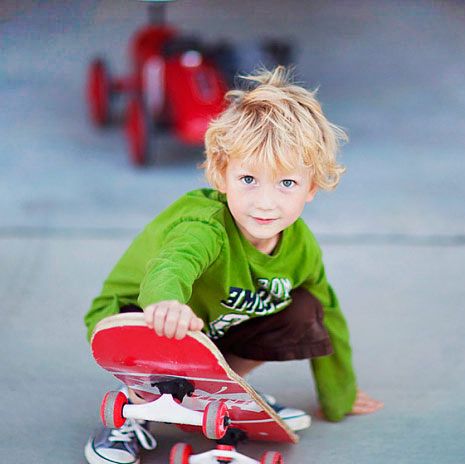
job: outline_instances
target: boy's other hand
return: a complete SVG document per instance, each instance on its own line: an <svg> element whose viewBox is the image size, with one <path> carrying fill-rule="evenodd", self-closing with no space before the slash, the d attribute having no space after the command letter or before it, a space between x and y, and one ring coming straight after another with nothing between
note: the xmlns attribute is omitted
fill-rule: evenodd
<svg viewBox="0 0 465 464"><path fill-rule="evenodd" d="M383 408L385 403L374 399L369 396L361 390L357 388L356 398L351 411L349 414L352 415L360 415L373 413ZM321 419L326 419L326 418L321 408L317 409L316 416Z"/></svg>
<svg viewBox="0 0 465 464"><path fill-rule="evenodd" d="M355 401L352 410L350 414L360 415L365 414L369 414L378 411L384 407L384 403L381 402L372 398L362 391L363 390L358 389Z"/></svg>
<svg viewBox="0 0 465 464"><path fill-rule="evenodd" d="M204 324L202 320L196 316L190 307L175 300L168 300L149 305L144 310L144 315L147 325L152 329L160 336L165 336L169 338L183 339L186 335L188 330L193 331L200 331Z"/></svg>

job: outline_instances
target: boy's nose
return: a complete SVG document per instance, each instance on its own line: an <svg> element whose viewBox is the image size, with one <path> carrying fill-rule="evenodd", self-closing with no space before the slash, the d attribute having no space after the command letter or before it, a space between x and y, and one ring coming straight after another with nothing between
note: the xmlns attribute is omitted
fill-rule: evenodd
<svg viewBox="0 0 465 464"><path fill-rule="evenodd" d="M261 188L257 193L255 200L255 207L260 210L267 211L275 209L276 203L271 189Z"/></svg>

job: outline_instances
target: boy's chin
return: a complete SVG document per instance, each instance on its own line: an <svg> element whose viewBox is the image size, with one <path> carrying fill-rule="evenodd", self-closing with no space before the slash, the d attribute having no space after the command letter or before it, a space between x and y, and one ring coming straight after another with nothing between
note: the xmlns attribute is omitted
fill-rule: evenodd
<svg viewBox="0 0 465 464"><path fill-rule="evenodd" d="M252 238L256 240L271 240L275 238L281 233L281 230L273 231L266 231L254 230L252 231L248 231L248 235Z"/></svg>

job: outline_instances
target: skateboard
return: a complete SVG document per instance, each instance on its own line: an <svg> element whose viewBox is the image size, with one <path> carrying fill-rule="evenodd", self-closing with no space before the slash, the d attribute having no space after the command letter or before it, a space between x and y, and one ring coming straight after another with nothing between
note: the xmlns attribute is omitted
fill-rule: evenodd
<svg viewBox="0 0 465 464"><path fill-rule="evenodd" d="M190 332L181 340L158 336L154 330L148 328L141 313L125 313L106 318L98 323L93 333L91 344L94 360L103 368L130 388L147 403L141 404L129 404L126 395L120 391L111 391L105 395L99 412L105 427L121 427L128 418L176 424L183 430L202 432L207 438L217 440L217 449L193 456L191 446L180 442L171 449L170 464L195 464L200 462L254 464L279 464L283 462L280 452L266 451L259 462L237 452L236 448L239 442L247 439L288 443L298 443L298 436L292 432L260 395L229 367L221 353L210 339L201 332Z"/></svg>

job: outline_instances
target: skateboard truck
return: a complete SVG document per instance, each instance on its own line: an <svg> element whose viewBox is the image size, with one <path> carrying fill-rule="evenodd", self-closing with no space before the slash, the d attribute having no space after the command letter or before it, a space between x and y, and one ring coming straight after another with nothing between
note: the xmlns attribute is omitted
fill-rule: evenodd
<svg viewBox="0 0 465 464"><path fill-rule="evenodd" d="M210 439L221 439L225 434L230 423L228 410L224 401L212 401L208 403L204 411L197 411L189 409L183 406L175 399L173 394L169 393L164 393L154 401L141 404L129 404L128 399L124 393L120 391L110 391L105 396L101 404L100 413L102 421L105 427L114 428L118 428L122 427L127 419L135 419L197 426L201 427L205 436ZM174 386L166 383L164 387L168 390Z"/></svg>
<svg viewBox="0 0 465 464"><path fill-rule="evenodd" d="M246 433L242 430L234 427L230 427L222 438L217 440L217 445L227 445L237 447L238 443L243 442L241 443L247 442L248 438Z"/></svg>
<svg viewBox="0 0 465 464"><path fill-rule="evenodd" d="M264 453L259 461L246 456L236 451L236 448L239 442L247 441L247 434L243 431L239 429L230 427L222 439L217 440L217 445L216 449L195 455L194 456L192 446L184 443L177 443L171 450L169 460L169 464L283 464L283 460L282 456L279 452L269 451Z"/></svg>
<svg viewBox="0 0 465 464"><path fill-rule="evenodd" d="M194 391L194 387L191 383L184 379L173 379L175 380L159 381L150 383L152 387L157 387L161 394L170 394L181 403L186 395L190 397Z"/></svg>

